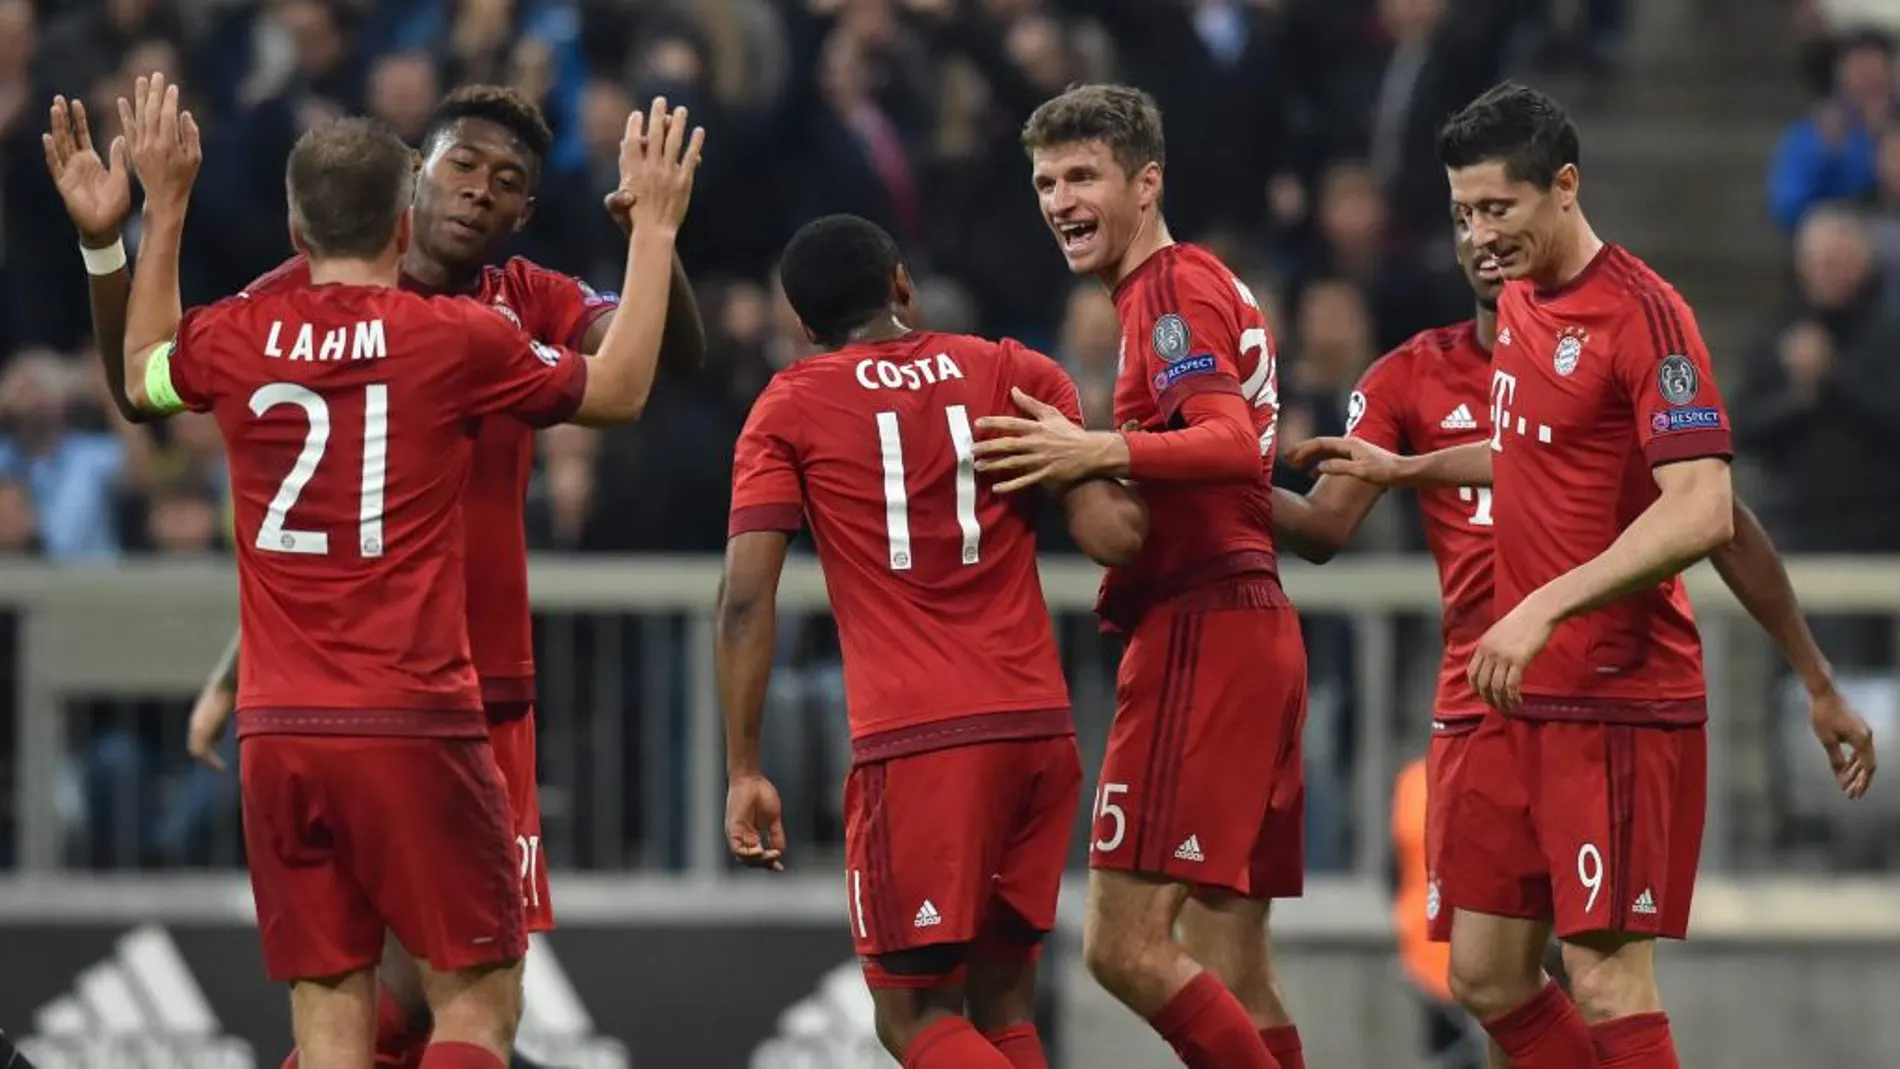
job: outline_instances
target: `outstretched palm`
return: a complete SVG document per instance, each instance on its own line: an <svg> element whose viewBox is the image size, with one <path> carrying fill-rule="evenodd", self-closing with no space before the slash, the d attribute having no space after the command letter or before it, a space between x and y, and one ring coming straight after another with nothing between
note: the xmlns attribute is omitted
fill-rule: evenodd
<svg viewBox="0 0 1900 1069"><path fill-rule="evenodd" d="M48 168L71 219L87 245L104 246L116 239L132 205L130 178L124 137L114 138L109 149L110 165L96 152L83 103L56 96L51 107L49 132L42 137Z"/></svg>

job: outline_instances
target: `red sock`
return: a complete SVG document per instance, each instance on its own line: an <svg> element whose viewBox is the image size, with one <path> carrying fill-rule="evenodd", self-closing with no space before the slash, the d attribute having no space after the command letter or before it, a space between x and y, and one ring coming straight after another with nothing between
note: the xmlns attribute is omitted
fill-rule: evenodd
<svg viewBox="0 0 1900 1069"><path fill-rule="evenodd" d="M1302 1044L1297 1028L1291 1024L1259 1030L1264 1044L1282 1069L1305 1069Z"/></svg>
<svg viewBox="0 0 1900 1069"><path fill-rule="evenodd" d="M1032 1023L1020 1023L986 1034L985 1038L1005 1056L1012 1069L1048 1069L1048 1063L1036 1026Z"/></svg>
<svg viewBox="0 0 1900 1069"><path fill-rule="evenodd" d="M1243 1006L1212 974L1203 972L1177 993L1151 1021L1152 1025L1173 1048L1189 1069L1279 1069L1274 1056L1269 1052Z"/></svg>
<svg viewBox="0 0 1900 1069"><path fill-rule="evenodd" d="M418 1027L415 1019L387 988L380 989L373 1064L379 1069L418 1069L430 1036L430 1027Z"/></svg>
<svg viewBox="0 0 1900 1069"><path fill-rule="evenodd" d="M1513 1069L1598 1069L1596 1050L1589 1030L1573 1002L1552 982L1538 995L1521 1007L1482 1023L1484 1029L1508 1056Z"/></svg>
<svg viewBox="0 0 1900 1069"><path fill-rule="evenodd" d="M963 1017L946 1016L927 1026L914 1037L905 1050L902 1063L903 1069L1011 1069L1011 1062Z"/></svg>
<svg viewBox="0 0 1900 1069"><path fill-rule="evenodd" d="M507 1069L506 1063L485 1048L474 1044L456 1042L430 1043L423 1052L419 1065L424 1069Z"/></svg>
<svg viewBox="0 0 1900 1069"><path fill-rule="evenodd" d="M1590 1032L1594 1042L1600 1069L1681 1069L1674 1047L1667 1014L1658 1012L1638 1014L1609 1020L1591 1026Z"/></svg>

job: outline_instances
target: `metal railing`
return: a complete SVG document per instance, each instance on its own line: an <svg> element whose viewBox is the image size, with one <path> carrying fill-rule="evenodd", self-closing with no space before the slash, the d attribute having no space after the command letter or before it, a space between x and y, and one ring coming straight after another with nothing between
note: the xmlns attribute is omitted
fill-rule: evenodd
<svg viewBox="0 0 1900 1069"><path fill-rule="evenodd" d="M542 774L550 858L558 867L613 872L634 868L712 877L726 872L720 832L724 785L721 730L712 672L712 603L720 564L710 558L537 558L531 570L541 662ZM11 809L18 868L32 874L137 864L145 849L106 844L89 852L74 843L116 819L134 828L153 805L190 794L173 738L151 743L150 715L124 703L167 704L174 722L235 622L235 575L227 567L134 563L107 572L0 566L0 611L11 612L16 643ZM1432 626L1440 603L1436 573L1422 557L1346 559L1321 569L1288 564L1285 585L1308 617L1314 646L1315 718L1309 733L1309 767L1335 784L1314 826L1334 836L1340 855L1320 867L1364 880L1384 872L1392 775L1423 744L1437 647ZM1789 790L1788 774L1805 783L1826 771L1778 706L1772 680L1773 653L1706 566L1688 576L1704 625L1715 749L1705 864L1715 870L1782 868L1805 847L1795 810L1820 821L1891 820L1900 791L1884 781L1861 807ZM810 561L796 561L780 586L780 608L791 622L766 741L806 784L795 839L832 833L842 750L841 712L822 576ZM1099 572L1082 560L1050 560L1043 567L1044 591L1060 625L1085 751L1096 756L1112 709L1113 648L1095 637L1088 616ZM1793 561L1790 573L1813 613L1900 616L1900 559L1832 558ZM237 868L234 799L228 789L211 797L209 847L195 856L197 867ZM142 745L167 747L155 771L124 759ZM157 780L150 790L127 787L126 776Z"/></svg>

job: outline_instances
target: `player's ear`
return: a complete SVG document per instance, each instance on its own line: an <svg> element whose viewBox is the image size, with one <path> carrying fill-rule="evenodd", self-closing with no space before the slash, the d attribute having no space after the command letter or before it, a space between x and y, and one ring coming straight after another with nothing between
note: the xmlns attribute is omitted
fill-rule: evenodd
<svg viewBox="0 0 1900 1069"><path fill-rule="evenodd" d="M1574 205L1579 196L1581 179L1579 168L1574 164L1565 164L1556 173L1553 179L1553 189L1558 194L1560 206L1567 209Z"/></svg>
<svg viewBox="0 0 1900 1069"><path fill-rule="evenodd" d="M915 291L914 283L905 265L900 262L895 268L891 285L891 304L907 321L913 303Z"/></svg>
<svg viewBox="0 0 1900 1069"><path fill-rule="evenodd" d="M287 227L293 248L299 253L308 256L309 248L298 226L294 213L287 220Z"/></svg>
<svg viewBox="0 0 1900 1069"><path fill-rule="evenodd" d="M1159 203L1162 184L1162 168L1158 162L1150 161L1143 166L1136 176L1136 181L1139 191L1140 207L1146 209Z"/></svg>
<svg viewBox="0 0 1900 1069"><path fill-rule="evenodd" d="M530 197L524 206L523 210L512 231L518 233L532 220L538 199Z"/></svg>
<svg viewBox="0 0 1900 1069"><path fill-rule="evenodd" d="M406 253L411 244L413 237L413 215L411 210L405 210L398 218L393 238L398 258Z"/></svg>

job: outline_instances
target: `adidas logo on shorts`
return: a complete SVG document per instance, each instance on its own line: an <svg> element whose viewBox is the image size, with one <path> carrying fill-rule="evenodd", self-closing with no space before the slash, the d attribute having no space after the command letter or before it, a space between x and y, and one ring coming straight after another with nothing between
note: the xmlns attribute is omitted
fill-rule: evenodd
<svg viewBox="0 0 1900 1069"><path fill-rule="evenodd" d="M1203 862L1205 857L1197 835L1190 834L1177 848L1173 855L1175 859L1193 862Z"/></svg>
<svg viewBox="0 0 1900 1069"><path fill-rule="evenodd" d="M926 899L915 915L914 927L921 929L938 925L942 923L942 917L932 902Z"/></svg>
<svg viewBox="0 0 1900 1069"><path fill-rule="evenodd" d="M1658 910L1650 889L1646 887L1636 898L1632 907L1632 912L1641 915L1656 915Z"/></svg>

